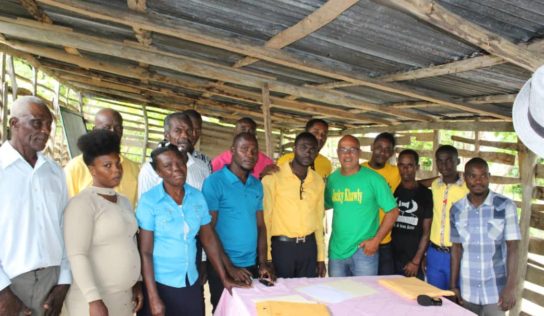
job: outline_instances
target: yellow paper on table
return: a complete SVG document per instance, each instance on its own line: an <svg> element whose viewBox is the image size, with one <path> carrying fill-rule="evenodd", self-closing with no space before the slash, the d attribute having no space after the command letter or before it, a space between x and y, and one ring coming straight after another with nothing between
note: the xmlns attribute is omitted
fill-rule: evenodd
<svg viewBox="0 0 544 316"><path fill-rule="evenodd" d="M281 302L277 301L264 301L257 303L257 315L260 316L331 316L325 304L309 303Z"/></svg>
<svg viewBox="0 0 544 316"><path fill-rule="evenodd" d="M392 290L398 294L406 298L411 299L417 299L417 296L422 295L427 295L432 297L445 296L452 296L455 294L451 291L445 290L440 289L429 284L415 277L400 277L396 278L389 278L379 279L378 282L382 285Z"/></svg>

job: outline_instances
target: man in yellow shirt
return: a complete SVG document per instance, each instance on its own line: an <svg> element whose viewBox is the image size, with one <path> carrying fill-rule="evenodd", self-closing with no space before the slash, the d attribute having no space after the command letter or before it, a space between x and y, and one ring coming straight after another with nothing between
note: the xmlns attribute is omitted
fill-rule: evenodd
<svg viewBox="0 0 544 316"><path fill-rule="evenodd" d="M92 184L92 177L88 169L83 160L82 155L78 155L71 160L64 168L69 196L74 196L87 187ZM121 155L120 157L123 170L123 176L119 186L115 188L116 191L128 198L134 209L137 198L137 189L139 168L138 164ZM94 129L103 129L115 132L121 139L123 134L123 119L119 112L109 108L103 108L95 116Z"/></svg>
<svg viewBox="0 0 544 316"><path fill-rule="evenodd" d="M277 276L284 278L325 276L324 229L323 223L324 209L324 190L325 186L323 180L310 166L313 162L317 153L318 143L316 137L306 131L296 136L294 149L295 155L292 161L283 163L279 167L279 171L262 179L264 194L263 203L265 224L267 229L269 252L268 259L272 261Z"/></svg>
<svg viewBox="0 0 544 316"><path fill-rule="evenodd" d="M332 170L332 165L329 159L318 153L322 148L326 142L328 134L328 123L321 119L312 119L307 122L305 127L305 131L310 133L314 135L318 142L317 155L314 161L310 167L317 172L324 180L331 174ZM285 163L285 162L292 161L295 155L294 153L289 153L284 155L277 160L276 165L278 166Z"/></svg>
<svg viewBox="0 0 544 316"><path fill-rule="evenodd" d="M394 150L396 143L394 136L390 133L385 132L380 134L375 138L371 148L372 153L371 158L368 162L363 163L363 166L373 170L384 177L390 188L393 194L401 181L400 173L397 167L388 162L395 152ZM391 231L389 231L380 244L379 253L379 264L378 275L390 275L395 273L391 241ZM379 214L381 224L385 215L384 211L381 208Z"/></svg>
<svg viewBox="0 0 544 316"><path fill-rule="evenodd" d="M451 248L452 244L450 240L450 209L453 204L462 198L466 196L469 192L463 179L459 174L457 167L460 162L456 148L450 145L443 145L438 148L435 154L435 160L440 177L432 182L431 189L433 196L433 217L430 234L430 245L427 251L426 265L427 282L432 285L445 290L450 288L450 272Z"/></svg>

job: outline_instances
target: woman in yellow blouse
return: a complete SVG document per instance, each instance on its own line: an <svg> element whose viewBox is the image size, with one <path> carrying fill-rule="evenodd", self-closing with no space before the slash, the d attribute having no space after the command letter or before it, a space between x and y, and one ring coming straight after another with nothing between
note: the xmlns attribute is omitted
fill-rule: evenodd
<svg viewBox="0 0 544 316"><path fill-rule="evenodd" d="M66 311L69 316L79 316L83 315L100 316L110 315L121 316L130 316L142 306L143 297L140 279L140 259L137 247L136 235L138 228L137 222L130 203L127 198L115 192L113 188L119 185L123 172L120 160L120 139L115 133L105 130L95 130L79 138L78 146L83 153L84 162L88 167L93 179L93 184L71 199L65 211L64 229L66 249L73 276L73 281L65 302Z"/></svg>

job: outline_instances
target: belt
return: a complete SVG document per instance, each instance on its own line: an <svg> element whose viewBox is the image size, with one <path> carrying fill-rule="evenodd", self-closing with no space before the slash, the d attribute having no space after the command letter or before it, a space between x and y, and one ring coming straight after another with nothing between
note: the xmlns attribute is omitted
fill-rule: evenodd
<svg viewBox="0 0 544 316"><path fill-rule="evenodd" d="M293 242L298 244L299 243L304 243L313 239L315 239L315 234L313 233L306 236L300 237L289 237L281 235L282 236L272 236L271 240L275 241L286 242Z"/></svg>
<svg viewBox="0 0 544 316"><path fill-rule="evenodd" d="M450 253L451 251L451 247L443 247L431 242L430 244L431 246L432 247L437 250L441 252L443 252Z"/></svg>

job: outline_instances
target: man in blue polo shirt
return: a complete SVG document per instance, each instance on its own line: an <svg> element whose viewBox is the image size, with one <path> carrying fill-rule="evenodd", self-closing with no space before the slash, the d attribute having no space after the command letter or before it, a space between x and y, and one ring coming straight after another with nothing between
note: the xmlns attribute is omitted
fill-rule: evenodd
<svg viewBox="0 0 544 316"><path fill-rule="evenodd" d="M226 254L223 258L223 264L231 276L240 281L253 277L262 277L275 279L273 272L266 262L267 253L266 232L262 209L263 190L261 182L251 174L258 157L258 144L255 136L248 133L241 133L235 136L231 149L232 155L231 163L214 173L205 180L202 191L208 204L212 218L212 223L221 241ZM212 266L208 264L208 278L210 289L211 301L214 312L224 289L221 281Z"/></svg>

